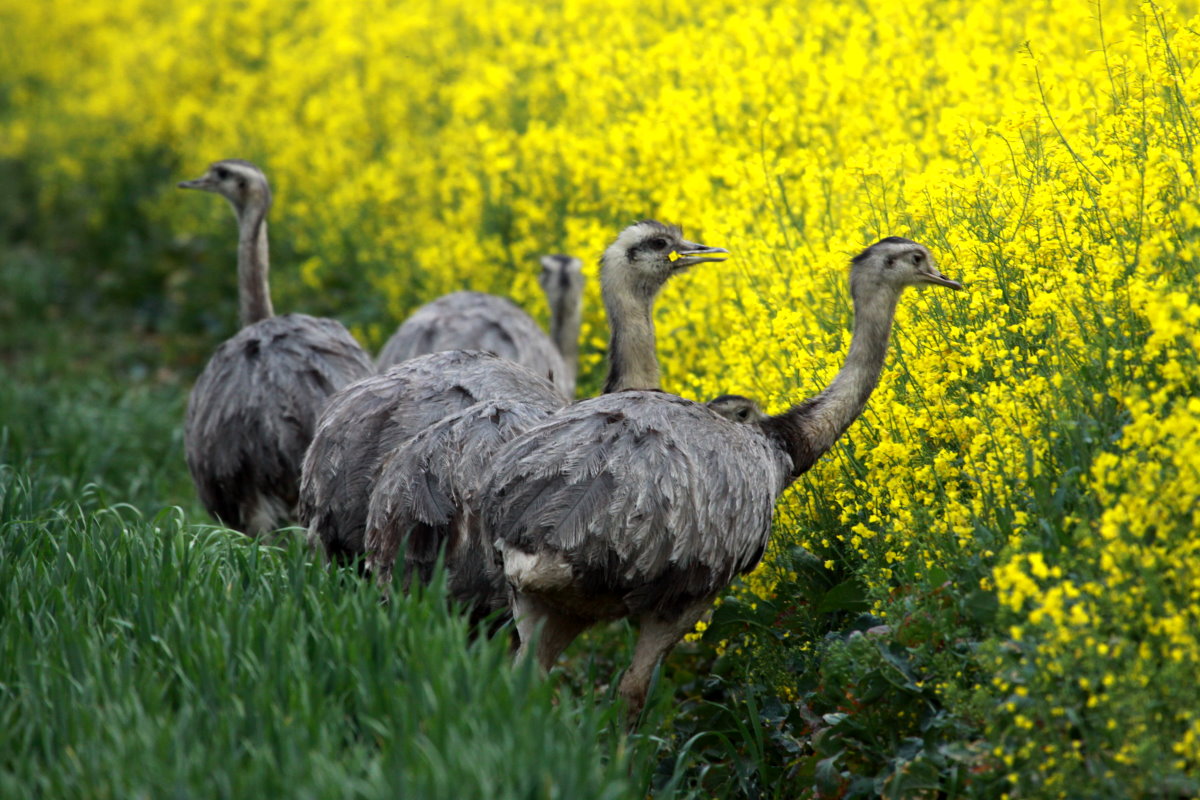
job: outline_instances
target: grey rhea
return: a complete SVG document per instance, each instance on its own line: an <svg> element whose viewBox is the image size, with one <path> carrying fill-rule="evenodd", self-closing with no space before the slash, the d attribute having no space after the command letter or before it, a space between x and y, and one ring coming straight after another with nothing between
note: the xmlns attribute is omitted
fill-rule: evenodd
<svg viewBox="0 0 1200 800"><path fill-rule="evenodd" d="M404 545L405 580L426 580L444 546L450 593L482 616L506 605L507 597L502 575L493 563L491 541L466 537L473 490L495 453L508 441L553 414L562 404L531 403L519 398L493 398L445 418L403 443L384 461L369 506L366 529L367 566L385 587L390 583L393 564ZM687 241L677 227L645 220L625 229L603 253L601 271L603 294L613 340L622 343L610 349L610 376L607 391L658 388L658 377L651 311L660 289L672 277L697 264L720 261L725 250ZM638 329L633 336L627 332L629 325Z"/></svg>
<svg viewBox="0 0 1200 800"><path fill-rule="evenodd" d="M468 349L488 351L522 365L547 378L567 397L574 397L578 356L578 341L581 324L584 281L580 259L565 255L541 256L539 283L550 307L550 337L546 334L528 314L509 299L475 291L459 291L436 299L420 307L401 325L384 346L376 362L381 370L419 355L447 350Z"/></svg>
<svg viewBox="0 0 1200 800"><path fill-rule="evenodd" d="M524 654L536 639L535 657L546 670L581 631L600 620L635 617L641 625L633 659L618 688L632 719L641 710L653 668L683 634L692 628L723 586L758 563L768 541L775 500L795 478L809 469L861 413L881 374L897 302L905 286L935 284L960 289L960 285L942 276L925 247L908 240L889 236L853 258L850 283L855 312L854 333L844 366L826 389L781 414L736 425L703 405L664 393L626 392L583 401L558 412L501 448L481 482L473 521L478 539L492 542L512 595L512 610Z"/></svg>
<svg viewBox="0 0 1200 800"><path fill-rule="evenodd" d="M266 216L272 202L266 176L249 161L231 159L214 162L200 178L179 183L179 187L214 192L230 200L239 224L238 261L240 331L218 348L199 377L190 395L185 422L185 449L188 466L204 508L227 525L255 536L290 523L294 519L302 461L318 416L331 394L345 385L374 372L370 358L338 321L299 314L274 316L268 285L269 265Z"/></svg>

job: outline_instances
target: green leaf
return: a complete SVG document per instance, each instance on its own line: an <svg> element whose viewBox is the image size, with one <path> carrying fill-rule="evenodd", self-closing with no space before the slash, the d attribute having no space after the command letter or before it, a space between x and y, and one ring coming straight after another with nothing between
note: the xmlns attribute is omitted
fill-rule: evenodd
<svg viewBox="0 0 1200 800"><path fill-rule="evenodd" d="M978 624L985 625L993 622L999 609L999 601L994 593L981 589L976 589L967 596L963 603L965 612L969 618Z"/></svg>
<svg viewBox="0 0 1200 800"><path fill-rule="evenodd" d="M830 613L838 611L861 612L869 609L864 588L857 579L852 578L831 588L823 597L817 609L818 613Z"/></svg>

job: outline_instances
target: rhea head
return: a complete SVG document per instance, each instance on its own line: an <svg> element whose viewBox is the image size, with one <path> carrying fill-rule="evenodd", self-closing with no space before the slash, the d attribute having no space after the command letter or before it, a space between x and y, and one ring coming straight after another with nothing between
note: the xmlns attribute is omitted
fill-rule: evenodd
<svg viewBox="0 0 1200 800"><path fill-rule="evenodd" d="M264 210L270 206L272 198L268 182L263 172L251 162L240 159L225 159L211 164L201 177L178 183L179 188L207 191L219 194L229 200L238 214L252 205L260 207Z"/></svg>
<svg viewBox="0 0 1200 800"><path fill-rule="evenodd" d="M651 220L645 220L627 227L605 251L602 258L602 284L606 287L620 282L621 288L646 298L653 297L668 279L699 263L725 261L718 255L728 253L726 249L708 246L685 239L680 228Z"/></svg>
<svg viewBox="0 0 1200 800"><path fill-rule="evenodd" d="M934 258L926 247L906 238L891 236L883 239L867 248L852 259L850 284L852 297L859 298L867 292L885 288L897 296L905 287L926 284L938 285L957 290L963 289L961 284L944 276L937 268Z"/></svg>

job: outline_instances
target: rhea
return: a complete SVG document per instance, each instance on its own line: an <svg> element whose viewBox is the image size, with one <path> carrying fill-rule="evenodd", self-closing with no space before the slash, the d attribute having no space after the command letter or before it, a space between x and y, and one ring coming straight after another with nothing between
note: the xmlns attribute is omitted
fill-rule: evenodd
<svg viewBox="0 0 1200 800"><path fill-rule="evenodd" d="M889 236L854 257L849 284L855 312L853 337L844 365L826 389L780 414L738 425L698 403L659 392L626 392L583 401L558 412L501 448L481 482L473 536L494 542L508 586L522 654L531 652L546 670L581 631L600 621L632 617L641 623L632 663L618 686L631 720L641 711L654 666L702 615L722 588L758 563L767 545L775 501L787 486L816 462L861 413L882 372L897 301L905 287L929 283L961 290L961 285L942 276L926 248L907 239Z"/></svg>
<svg viewBox="0 0 1200 800"><path fill-rule="evenodd" d="M377 361L380 371L418 355L456 349L471 349L487 351L524 366L547 378L567 397L574 397L577 370L579 333L581 328L584 279L580 259L565 255L544 255L540 260L542 268L538 280L548 302L550 313L550 333L549 337L527 313L507 298L474 291L459 291L436 299L419 308L401 325L384 346Z"/></svg>
<svg viewBox="0 0 1200 800"><path fill-rule="evenodd" d="M427 578L439 551L445 546L451 593L484 614L504 604L506 593L498 570L492 567L491 541L470 541L452 536L474 484L501 445L564 405L526 394L490 392L481 405L460 410L391 450L378 466L370 465L374 481L366 513L367 566L386 585L403 542L408 540L406 575ZM645 220L623 230L602 256L601 275L602 293L610 324L609 375L605 390L658 389L659 379L654 343L652 309L656 296L669 279L697 264L720 261L725 250L685 240L679 228ZM411 434L418 430L404 423L398 426Z"/></svg>
<svg viewBox="0 0 1200 800"><path fill-rule="evenodd" d="M178 183L178 187L216 193L230 201L238 221L238 268L240 331L218 348L199 377L190 395L185 422L185 451L189 469L204 507L224 524L255 536L290 523L294 518L303 455L311 439L318 415L332 393L374 371L369 357L338 321L299 314L275 316L269 293L267 215L273 199L267 179L259 168L245 160L228 159L212 163L202 177Z"/></svg>

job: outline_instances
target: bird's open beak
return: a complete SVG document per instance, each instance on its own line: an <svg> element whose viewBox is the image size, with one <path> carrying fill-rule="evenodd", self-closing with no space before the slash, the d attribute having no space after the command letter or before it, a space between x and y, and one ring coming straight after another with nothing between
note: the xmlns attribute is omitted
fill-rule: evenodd
<svg viewBox="0 0 1200 800"><path fill-rule="evenodd" d="M950 279L941 274L935 267L929 266L925 271L921 272L921 282L943 286L956 290L963 290L963 285L956 281Z"/></svg>
<svg viewBox="0 0 1200 800"><path fill-rule="evenodd" d="M669 257L676 269L681 269L705 262L721 262L727 260L722 257L713 257L717 254L729 254L727 249L716 247L711 247L697 243L683 240L677 249L671 252Z"/></svg>
<svg viewBox="0 0 1200 800"><path fill-rule="evenodd" d="M187 189L211 190L213 186L213 179L207 174L199 178L191 180L182 181L177 184L178 188Z"/></svg>

